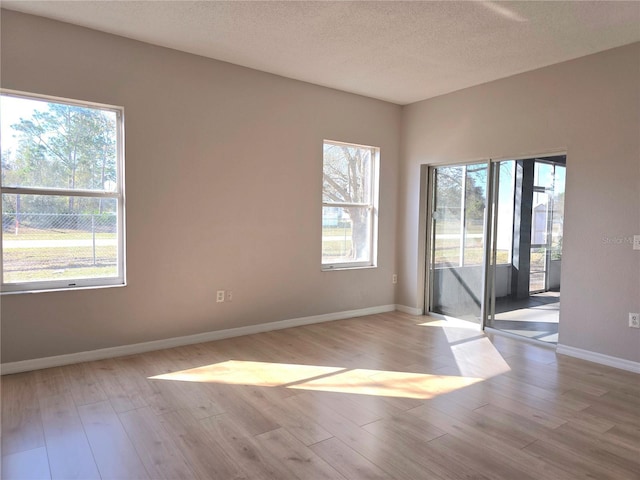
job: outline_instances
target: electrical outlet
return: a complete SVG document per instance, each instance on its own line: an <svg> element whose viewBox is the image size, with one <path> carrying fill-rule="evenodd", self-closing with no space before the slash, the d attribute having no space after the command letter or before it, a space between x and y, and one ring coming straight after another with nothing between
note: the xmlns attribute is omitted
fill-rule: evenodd
<svg viewBox="0 0 640 480"><path fill-rule="evenodd" d="M223 290L218 290L217 293L216 297L216 301L217 303L221 303L225 301L225 291Z"/></svg>
<svg viewBox="0 0 640 480"><path fill-rule="evenodd" d="M393 274L392 277L392 284L397 284L398 280L398 276L397 274Z"/></svg>
<svg viewBox="0 0 640 480"><path fill-rule="evenodd" d="M634 328L640 328L640 313L629 313L629 327Z"/></svg>
<svg viewBox="0 0 640 480"><path fill-rule="evenodd" d="M226 300L224 301L231 302L233 299L233 293L230 289L229 291L226 291Z"/></svg>
<svg viewBox="0 0 640 480"><path fill-rule="evenodd" d="M634 235L633 238L633 250L640 250L640 235Z"/></svg>

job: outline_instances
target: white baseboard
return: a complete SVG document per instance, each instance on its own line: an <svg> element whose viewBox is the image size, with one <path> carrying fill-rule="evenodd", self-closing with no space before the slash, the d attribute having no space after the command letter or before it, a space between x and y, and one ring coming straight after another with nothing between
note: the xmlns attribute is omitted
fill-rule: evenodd
<svg viewBox="0 0 640 480"><path fill-rule="evenodd" d="M596 363L621 369L636 373L640 373L640 363L624 359L577 348L565 345L557 344L556 353L578 358Z"/></svg>
<svg viewBox="0 0 640 480"><path fill-rule="evenodd" d="M396 304L395 307L396 310L405 313L418 316L423 315L423 310L421 309L398 304Z"/></svg>
<svg viewBox="0 0 640 480"><path fill-rule="evenodd" d="M396 311L396 305L383 305L380 306L291 319L255 325L215 331L198 334L140 343L61 355L7 363L0 365L0 374L5 375L78 363L141 353L156 350L206 342L288 328L381 313Z"/></svg>

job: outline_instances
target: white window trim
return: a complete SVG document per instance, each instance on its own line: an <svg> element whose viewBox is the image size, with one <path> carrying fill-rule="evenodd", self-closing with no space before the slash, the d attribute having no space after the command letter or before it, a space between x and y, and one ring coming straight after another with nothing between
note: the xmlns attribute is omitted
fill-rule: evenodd
<svg viewBox="0 0 640 480"><path fill-rule="evenodd" d="M114 112L116 116L116 140L117 150L116 169L117 175L115 192L59 189L55 188L5 187L0 184L0 205L2 200L2 194L28 194L101 198L113 198L117 200L118 264L118 276L112 277L52 280L12 283L1 283L1 294L9 294L30 293L93 288L126 286L126 271L125 218L124 145L124 108L119 106L70 99L66 98L0 88L0 95L29 99L35 99ZM3 280L3 238L0 233L0 280Z"/></svg>
<svg viewBox="0 0 640 480"><path fill-rule="evenodd" d="M377 268L378 248L378 212L379 190L380 148L373 146L323 139L323 152L325 144L342 145L353 147L370 149L372 153L371 159L372 163L371 170L371 203L328 202L322 201L322 208L327 207L364 207L369 209L371 214L370 245L369 259L365 261L353 262L343 262L321 263L321 271L333 271L355 269L360 269ZM324 153L323 155L323 179L324 177Z"/></svg>

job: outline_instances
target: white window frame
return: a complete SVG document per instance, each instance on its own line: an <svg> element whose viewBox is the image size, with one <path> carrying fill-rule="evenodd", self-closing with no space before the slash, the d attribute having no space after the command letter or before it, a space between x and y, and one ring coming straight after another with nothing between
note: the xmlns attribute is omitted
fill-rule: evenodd
<svg viewBox="0 0 640 480"><path fill-rule="evenodd" d="M39 100L101 110L105 110L116 114L116 170L117 174L115 191L111 191L26 187L11 187L0 185L0 194L21 194L55 196L69 196L100 199L104 198L117 199L117 243L118 247L117 262L118 276L104 277L52 280L12 283L4 283L3 269L4 265L4 258L2 254L3 234L0 232L0 277L2 294L40 292L44 291L73 290L87 288L126 286L125 223L124 148L124 107L52 96L5 89L0 89L0 95L22 98L29 100ZM0 204L3 199L0 195Z"/></svg>
<svg viewBox="0 0 640 480"><path fill-rule="evenodd" d="M377 268L378 238L378 211L379 189L380 147L324 139L322 144L323 150L323 198L324 196L324 148L326 144L359 148L371 150L371 158L370 187L371 197L369 203L327 202L322 200L322 208L327 207L335 207L339 208L350 207L360 207L368 209L370 213L369 238L369 258L363 261L349 262L341 262L323 263L321 258L321 267L322 271L329 271L349 269L368 268Z"/></svg>

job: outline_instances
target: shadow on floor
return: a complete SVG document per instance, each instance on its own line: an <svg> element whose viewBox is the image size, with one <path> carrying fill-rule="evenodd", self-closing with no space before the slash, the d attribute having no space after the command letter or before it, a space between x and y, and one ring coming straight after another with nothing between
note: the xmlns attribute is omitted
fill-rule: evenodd
<svg viewBox="0 0 640 480"><path fill-rule="evenodd" d="M495 319L488 323L490 327L534 339L550 343L557 343L558 331L560 296L560 292L549 291L543 293L535 294L523 299L513 299L506 297L496 299Z"/></svg>

